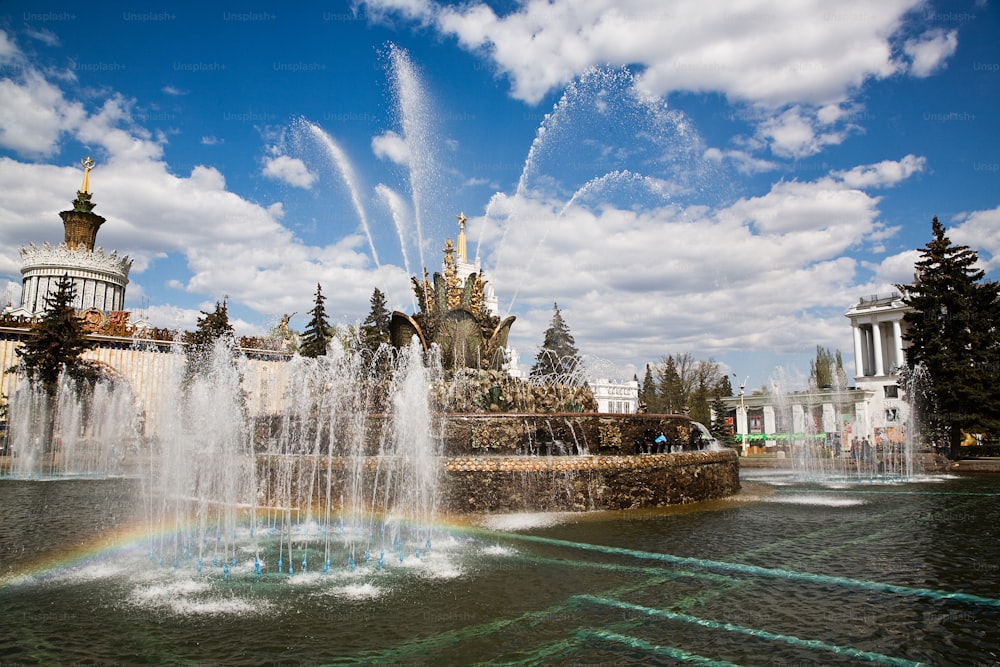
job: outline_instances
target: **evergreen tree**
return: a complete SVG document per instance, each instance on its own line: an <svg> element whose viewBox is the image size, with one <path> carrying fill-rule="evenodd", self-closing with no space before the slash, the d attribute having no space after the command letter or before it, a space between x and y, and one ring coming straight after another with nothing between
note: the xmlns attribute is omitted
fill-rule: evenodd
<svg viewBox="0 0 1000 667"><path fill-rule="evenodd" d="M182 339L186 344L185 354L186 358L185 380L189 381L206 370L210 362L214 347L218 340L225 337L231 339L235 338L234 330L229 321L227 298L220 302L216 302L215 310L211 313L201 311L202 316L198 318L195 332L185 332Z"/></svg>
<svg viewBox="0 0 1000 667"><path fill-rule="evenodd" d="M370 299L371 307L368 316L361 326L361 340L364 347L373 354L377 352L381 345L389 342L389 327L391 315L386 306L385 295L376 287Z"/></svg>
<svg viewBox="0 0 1000 667"><path fill-rule="evenodd" d="M97 344L88 339L81 322L77 317L73 304L76 298L75 288L69 276L65 275L57 281L54 290L45 296L45 311L37 322L32 325L31 334L16 352L19 359L19 367L27 376L32 383L39 383L50 397L55 395L60 374L65 369L68 375L78 381L95 382L100 374L96 364L80 359L81 353Z"/></svg>
<svg viewBox="0 0 1000 667"><path fill-rule="evenodd" d="M640 402L646 407L646 411L655 414L660 412L658 390L653 374L652 364L646 364L645 375L640 390Z"/></svg>
<svg viewBox="0 0 1000 667"><path fill-rule="evenodd" d="M542 346L536 356L535 362L530 371L530 376L536 378L545 378L552 382L572 384L577 384L583 380L576 375L582 368L582 361L568 326L562 316L557 303L554 303L552 319L548 328L545 332Z"/></svg>
<svg viewBox="0 0 1000 667"><path fill-rule="evenodd" d="M678 367L677 360L674 355L669 355L663 359L658 372L659 380L659 412L669 414L679 414L683 412L686 404L686 398L681 376ZM683 355L675 355L679 357Z"/></svg>
<svg viewBox="0 0 1000 667"><path fill-rule="evenodd" d="M720 394L715 397L711 406L713 418L709 427L710 431L720 444L727 447L735 447L735 424L727 424L726 421L730 416L723 402Z"/></svg>
<svg viewBox="0 0 1000 667"><path fill-rule="evenodd" d="M328 346L333 337L325 309L325 298L322 293L320 284L318 283L315 295L314 306L309 313L311 317L302 336L302 341L298 352L304 357L314 358L326 355Z"/></svg>
<svg viewBox="0 0 1000 667"><path fill-rule="evenodd" d="M948 441L953 457L958 455L963 429L967 432L996 432L1000 424L1000 343L997 336L1000 323L1000 300L997 282L983 281L984 271L976 267L978 254L966 246L954 246L936 217L932 221L933 238L920 252L914 284L896 286L903 295L903 301L914 309L903 317L908 328L903 338L908 341L906 377L912 378L919 367L925 368L924 381L929 383L929 390L915 392L910 400L926 395L926 400L917 405L924 426L932 437Z"/></svg>

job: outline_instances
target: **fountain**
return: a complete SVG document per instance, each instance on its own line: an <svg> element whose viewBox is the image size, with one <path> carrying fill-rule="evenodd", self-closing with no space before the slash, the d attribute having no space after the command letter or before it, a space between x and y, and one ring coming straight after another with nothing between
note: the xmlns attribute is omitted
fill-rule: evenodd
<svg viewBox="0 0 1000 667"><path fill-rule="evenodd" d="M855 404L860 399L846 386L846 379L831 369L834 386L792 392L787 390L790 383L784 369L778 369L772 377L770 394L775 420L774 433L770 436L779 447L780 454L788 456L793 477L802 481L832 484L855 482L876 482L889 483L911 480L923 472L917 445L919 429L916 417L905 403L906 414L898 415L890 422L882 415L856 414ZM911 388L904 388L904 395L910 395ZM874 437L863 435L870 432Z"/></svg>
<svg viewBox="0 0 1000 667"><path fill-rule="evenodd" d="M999 542L981 539L982 527L996 521L995 487L988 478L919 480L902 493L872 489L821 489L801 483L729 496L738 486L735 454L690 445L703 428L681 416L597 414L585 387L521 382L499 368L499 319L483 329L464 281L458 303L472 313L440 329L405 315L393 348L384 347L373 357L334 345L321 358L259 359L221 339L202 372L185 384L182 353L138 351L147 385L103 384L89 397L61 390L55 410L60 456L39 445L40 401L24 385L12 396L10 420L15 475L0 482L0 620L0 653L8 662L421 664L556 664L632 662L772 663L988 664L999 648L988 628L1000 623ZM398 231L406 228L401 198L384 189ZM578 203L609 183L636 180L624 172L579 191ZM534 147L521 184L529 186L546 146ZM434 280L429 312L447 314ZM695 505L680 503L710 495L726 496Z"/></svg>

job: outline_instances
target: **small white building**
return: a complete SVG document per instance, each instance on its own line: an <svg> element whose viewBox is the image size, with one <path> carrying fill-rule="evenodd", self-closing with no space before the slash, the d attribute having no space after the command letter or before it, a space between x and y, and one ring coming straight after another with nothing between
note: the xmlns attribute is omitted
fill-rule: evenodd
<svg viewBox="0 0 1000 667"><path fill-rule="evenodd" d="M633 414L637 412L639 401L639 382L635 380L623 381L616 381L602 378L587 382L598 404L598 412L604 413L627 414Z"/></svg>

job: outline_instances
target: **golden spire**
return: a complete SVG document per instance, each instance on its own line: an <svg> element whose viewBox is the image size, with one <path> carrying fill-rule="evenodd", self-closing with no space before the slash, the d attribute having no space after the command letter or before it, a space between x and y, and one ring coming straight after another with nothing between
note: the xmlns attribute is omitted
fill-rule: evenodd
<svg viewBox="0 0 1000 667"><path fill-rule="evenodd" d="M85 193L89 192L89 172L96 166L96 162L89 156L80 161L84 171L84 176L80 192Z"/></svg>
<svg viewBox="0 0 1000 667"><path fill-rule="evenodd" d="M457 246L458 262L464 264L468 262L467 257L467 250L465 228L467 219L464 215L463 211L457 216L459 227L459 231L457 239Z"/></svg>

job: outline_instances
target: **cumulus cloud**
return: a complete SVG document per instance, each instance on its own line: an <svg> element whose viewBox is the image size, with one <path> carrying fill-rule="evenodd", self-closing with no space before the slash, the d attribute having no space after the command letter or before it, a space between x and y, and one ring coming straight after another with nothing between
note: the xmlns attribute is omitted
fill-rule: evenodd
<svg viewBox="0 0 1000 667"><path fill-rule="evenodd" d="M0 145L26 157L36 158L49 156L56 152L59 141L64 134L73 130L85 116L82 104L65 99L61 90L47 80L34 69L23 69L19 79L9 78L0 79L0 99L5 100L0 107Z"/></svg>
<svg viewBox="0 0 1000 667"><path fill-rule="evenodd" d="M276 157L266 159L262 172L264 176L284 182L295 187L309 189L317 179L317 175L311 172L301 159L281 155Z"/></svg>
<svg viewBox="0 0 1000 667"><path fill-rule="evenodd" d="M958 216L956 225L947 231L949 236L955 243L968 246L978 252L981 266L988 272L1000 267L1000 207L967 213Z"/></svg>
<svg viewBox="0 0 1000 667"><path fill-rule="evenodd" d="M931 30L917 38L909 39L904 43L903 50L910 60L909 72L918 77L927 77L943 67L946 60L955 53L958 44L957 31Z"/></svg>
<svg viewBox="0 0 1000 667"><path fill-rule="evenodd" d="M894 185L916 173L923 171L926 164L926 158L910 154L898 161L887 160L871 165L862 165L847 171L836 171L831 174L843 181L845 185L855 188L882 187Z"/></svg>
<svg viewBox="0 0 1000 667"><path fill-rule="evenodd" d="M409 163L410 157L409 148L404 138L395 132L390 130L373 138L371 143L373 152L378 158L388 159L396 164L405 166Z"/></svg>
<svg viewBox="0 0 1000 667"><path fill-rule="evenodd" d="M750 174L771 171L777 168L778 164L772 161L754 157L748 152L741 150L728 150L724 151L717 148L708 148L704 154L704 158L712 162L719 163L726 161L731 162L739 173L746 174Z"/></svg>
<svg viewBox="0 0 1000 667"><path fill-rule="evenodd" d="M578 340L587 340L587 353L607 359L630 355L623 347L635 347L635 356L668 340L671 350L690 350L709 357L737 350L793 350L825 333L846 338L850 332L841 325L842 308L830 308L829 303L850 304L857 298L859 279L867 286L863 273L873 272L883 289L901 274L904 258L895 266L863 266L848 253L857 245L880 242L897 231L879 222L878 199L837 175L829 174L810 181L779 181L760 196L742 197L720 208L663 206L637 211L606 205L597 209L541 199L533 192L498 200L495 218L477 218L472 225L475 234L485 225L484 235L498 248L493 257L495 285L517 287L502 291L501 306L518 314L519 322L511 337L523 355L534 351L549 320L552 300L557 300ZM847 173L886 175L868 181L887 188L896 174L916 173L912 155L897 162L863 165Z"/></svg>
<svg viewBox="0 0 1000 667"><path fill-rule="evenodd" d="M834 6L815 2L794 3L772 0L745 6L682 0L662 6L643 0L528 0L503 13L480 1L455 5L422 0L371 0L363 4L370 18L377 21L408 20L455 38L462 47L489 60L500 74L510 79L512 97L534 104L578 78L589 68L605 64L634 66L638 73L638 87L649 96L662 97L676 91L717 92L761 118L756 134L777 157L802 158L839 143L859 129L849 121L850 100L867 81L905 73L922 78L940 69L957 48L957 31L932 30L903 42L901 56L893 45L908 31L913 10L922 5L921 0L893 0L873 4L865 0L847 0ZM742 162L748 173L763 165Z"/></svg>
<svg viewBox="0 0 1000 667"><path fill-rule="evenodd" d="M830 125L840 117L827 116L832 122L824 122L822 115L814 110L796 105L762 122L757 129L757 135L769 145L772 152L778 156L798 159L818 153L827 146L840 144L848 134L848 128Z"/></svg>
<svg viewBox="0 0 1000 667"><path fill-rule="evenodd" d="M889 38L899 30L907 12L922 4L917 0L896 0L873 5L863 0L852 0L832 6L813 3L763 2L747 8L685 0L661 7L642 0L528 0L502 16L483 2L447 5L420 0L374 0L364 3L369 15L377 20L406 19L435 27L441 33L453 36L467 49L485 54L511 82L513 96L534 104L551 90L563 87L588 67L604 63L642 64L645 89L660 96L674 90L721 91L734 101L780 105L794 103L822 104L839 100L870 77L882 78L896 73L901 66L893 60ZM914 50L933 51L946 58L948 36L928 37L910 47Z"/></svg>

